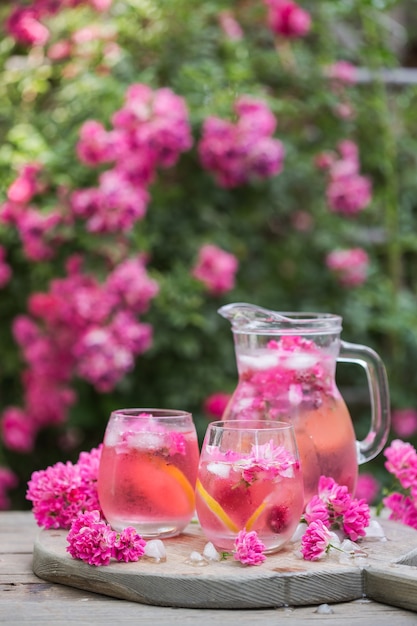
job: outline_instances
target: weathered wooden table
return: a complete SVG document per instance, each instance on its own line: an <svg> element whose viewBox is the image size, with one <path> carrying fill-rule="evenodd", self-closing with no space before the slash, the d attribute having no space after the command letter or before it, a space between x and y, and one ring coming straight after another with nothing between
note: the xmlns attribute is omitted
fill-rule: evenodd
<svg viewBox="0 0 417 626"><path fill-rule="evenodd" d="M182 626L193 623L202 626L209 624L235 625L272 624L296 625L312 623L350 626L352 623L370 626L417 624L417 613L374 602L365 598L353 601L331 605L331 613L320 613L317 606L237 610L191 609L151 606L80 590L64 585L47 582L34 574L32 568L34 543L39 531L30 512L1 512L0 517L0 624L56 626L72 624L90 626L95 625L134 624Z"/></svg>

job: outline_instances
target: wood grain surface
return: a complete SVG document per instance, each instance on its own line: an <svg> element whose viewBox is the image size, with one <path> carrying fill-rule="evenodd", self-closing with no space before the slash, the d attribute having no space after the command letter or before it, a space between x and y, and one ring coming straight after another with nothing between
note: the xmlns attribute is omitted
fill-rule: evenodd
<svg viewBox="0 0 417 626"><path fill-rule="evenodd" d="M66 531L40 531L34 545L33 571L41 579L144 604L159 606L213 609L240 609L282 607L329 604L366 598L417 611L417 531L395 522L381 520L387 541L365 539L361 544L364 554L354 558L332 550L332 556L316 562L303 561L296 553L299 544L292 544L277 554L268 556L262 566L246 567L232 559L200 566L190 563L190 555L193 550L202 553L206 541L198 525L192 523L181 536L164 541L167 552L167 562L155 563L145 558L136 563L113 563L109 566L95 567L73 559L66 551Z"/></svg>
<svg viewBox="0 0 417 626"><path fill-rule="evenodd" d="M2 511L0 515L0 624L7 626L114 626L118 624L140 626L237 626L324 626L417 626L417 612L386 604L384 597L379 603L364 597L351 601L326 605L288 606L260 609L200 609L169 607L142 604L43 580L33 573L32 567L34 542L39 532L31 511ZM387 582L381 581L382 589L387 588Z"/></svg>

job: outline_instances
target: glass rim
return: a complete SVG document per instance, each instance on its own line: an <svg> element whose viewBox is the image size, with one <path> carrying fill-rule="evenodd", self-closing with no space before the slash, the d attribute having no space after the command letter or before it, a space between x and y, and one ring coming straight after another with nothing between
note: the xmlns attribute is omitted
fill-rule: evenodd
<svg viewBox="0 0 417 626"><path fill-rule="evenodd" d="M111 416L135 419L147 419L154 417L159 419L163 418L167 419L174 418L192 417L191 412L184 410L160 408L125 408L123 409L115 409L111 411Z"/></svg>
<svg viewBox="0 0 417 626"><path fill-rule="evenodd" d="M342 329L342 317L338 314L314 312L280 312L278 315L283 319L275 319L273 318L269 321L259 320L248 322L244 322L237 320L232 323L232 332L238 334L270 334L278 333L285 334L292 334L299 333L305 335L341 333Z"/></svg>
<svg viewBox="0 0 417 626"><path fill-rule="evenodd" d="M208 426L220 430L239 430L248 432L261 430L266 431L278 430L279 431L290 430L294 433L294 427L292 423L278 420L276 421L272 420L252 419L237 419L235 420L221 420L210 422Z"/></svg>

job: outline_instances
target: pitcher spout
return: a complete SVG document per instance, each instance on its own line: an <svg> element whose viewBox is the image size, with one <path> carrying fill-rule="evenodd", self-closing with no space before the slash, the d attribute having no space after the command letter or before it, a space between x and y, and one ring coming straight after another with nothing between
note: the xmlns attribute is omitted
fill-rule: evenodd
<svg viewBox="0 0 417 626"><path fill-rule="evenodd" d="M238 332L256 332L260 333L271 332L311 334L322 333L336 333L341 331L342 325L342 318L337 315L326 313L308 313L278 312L245 302L239 302L225 305L218 309L218 313L223 317L231 322L232 329Z"/></svg>
<svg viewBox="0 0 417 626"><path fill-rule="evenodd" d="M226 304L218 309L218 313L223 317L227 319L231 322L233 328L245 328L248 330L258 328L263 325L269 325L279 323L286 323L293 324L293 320L280 313L253 304L242 302Z"/></svg>

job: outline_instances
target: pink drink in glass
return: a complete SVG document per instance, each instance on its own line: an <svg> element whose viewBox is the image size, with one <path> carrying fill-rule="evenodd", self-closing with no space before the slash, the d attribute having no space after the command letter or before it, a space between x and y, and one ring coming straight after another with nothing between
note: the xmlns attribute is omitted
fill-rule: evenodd
<svg viewBox="0 0 417 626"><path fill-rule="evenodd" d="M275 422L244 421L240 422L214 422L209 425L202 449L196 491L196 509L200 524L206 537L218 548L232 550L239 530L256 531L269 553L281 548L292 536L299 522L303 507L303 482L292 425Z"/></svg>
<svg viewBox="0 0 417 626"><path fill-rule="evenodd" d="M113 412L105 433L98 477L98 492L101 507L108 522L116 531L132 525L143 537L169 537L179 534L191 520L195 509L194 490L198 466L199 452L196 432L190 413L155 409L121 410Z"/></svg>
<svg viewBox="0 0 417 626"><path fill-rule="evenodd" d="M239 373L239 383L222 419L260 419L289 421L294 427L304 479L305 504L317 493L318 481L321 475L330 476L339 484L346 485L352 494L355 489L358 472L358 461L354 428L346 405L335 383L334 376L335 359L333 354L327 354L310 340L293 336L278 340L268 340L264 348L237 349L237 361Z"/></svg>

